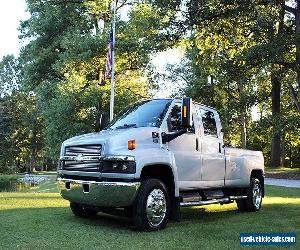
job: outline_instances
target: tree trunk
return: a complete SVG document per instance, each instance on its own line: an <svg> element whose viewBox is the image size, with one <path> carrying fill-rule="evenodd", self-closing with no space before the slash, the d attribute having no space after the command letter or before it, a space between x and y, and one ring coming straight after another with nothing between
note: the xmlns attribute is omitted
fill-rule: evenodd
<svg viewBox="0 0 300 250"><path fill-rule="evenodd" d="M279 167L281 164L281 134L280 119L281 89L281 84L279 76L280 74L278 69L278 65L275 65L272 67L278 70L274 70L271 74L271 82L272 88L271 92L272 100L272 118L273 122L272 131L272 135L271 156L271 160L270 165L273 167ZM279 3L280 9L281 7L280 14L280 19L278 29L278 34L282 34L284 31L284 12L285 14L284 6L285 2L286 1L282 0Z"/></svg>
<svg viewBox="0 0 300 250"><path fill-rule="evenodd" d="M300 112L300 0L297 0L297 5L295 19L295 24L296 26L295 33L296 41L295 39L296 55L296 69L297 81L298 91L295 91L295 95L297 95L293 97L293 101L294 101L298 111ZM293 96L293 93L292 94Z"/></svg>
<svg viewBox="0 0 300 250"><path fill-rule="evenodd" d="M241 146L242 148L246 148L247 144L247 139L246 120L246 109L244 101L244 88L242 80L238 81L238 89L240 101L239 119L240 125L240 136Z"/></svg>
<svg viewBox="0 0 300 250"><path fill-rule="evenodd" d="M286 166L285 159L285 142L284 135L282 135L281 142L281 152L280 165L282 166Z"/></svg>
<svg viewBox="0 0 300 250"><path fill-rule="evenodd" d="M275 76L273 72L271 76L272 92L272 115L273 119L272 138L271 159L271 163L269 164L273 167L279 167L280 165L281 151L280 147L281 143L281 134L279 122L280 112L280 98L281 86L280 81L277 76Z"/></svg>
<svg viewBox="0 0 300 250"><path fill-rule="evenodd" d="M102 100L99 98L96 109L96 117L95 128L95 132L98 132L100 129L100 122L101 112L103 112L102 107Z"/></svg>
<svg viewBox="0 0 300 250"><path fill-rule="evenodd" d="M96 36L98 36L100 33L100 31L98 23L98 19L97 15L92 15L92 20L94 27Z"/></svg>
<svg viewBox="0 0 300 250"><path fill-rule="evenodd" d="M245 115L243 114L241 114L240 119L241 135L241 147L245 149L247 145L247 137L246 122Z"/></svg>

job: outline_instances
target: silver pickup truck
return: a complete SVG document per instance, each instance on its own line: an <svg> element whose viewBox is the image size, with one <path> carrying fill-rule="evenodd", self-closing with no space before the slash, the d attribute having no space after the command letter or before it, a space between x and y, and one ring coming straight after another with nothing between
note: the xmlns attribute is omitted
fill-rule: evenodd
<svg viewBox="0 0 300 250"><path fill-rule="evenodd" d="M193 102L189 97L182 99L158 99L146 100L133 104L120 113L110 124L97 133L91 133L71 138L62 143L58 169L58 184L62 197L70 201L70 208L76 216L86 217L95 215L99 212L114 214L122 214L133 217L138 229L147 231L163 229L166 225L169 219L180 221L180 207L197 206L217 203L224 204L236 201L239 211L259 211L264 193L264 161L262 152L223 147L223 134L219 116L216 110L210 107Z"/></svg>

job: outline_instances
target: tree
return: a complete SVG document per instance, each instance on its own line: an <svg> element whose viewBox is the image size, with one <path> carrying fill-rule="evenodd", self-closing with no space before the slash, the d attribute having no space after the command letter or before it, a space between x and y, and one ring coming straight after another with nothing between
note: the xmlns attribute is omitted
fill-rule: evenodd
<svg viewBox="0 0 300 250"><path fill-rule="evenodd" d="M3 57L0 63L0 89L1 95L0 97L3 97L11 93L14 90L19 88L20 82L19 76L20 72L18 61L13 55L8 55Z"/></svg>
<svg viewBox="0 0 300 250"><path fill-rule="evenodd" d="M21 76L24 89L36 97L36 117L41 119L43 130L44 148L45 154L51 158L54 164L57 160L61 143L66 139L72 136L84 133L98 131L100 114L104 111L108 112L110 80L105 78L104 73L111 14L111 1L55 1L27 0L28 7L31 17L20 25L21 39L31 40L21 51L19 60L22 65ZM176 38L170 39L171 35L167 35L161 30L165 27L169 28L170 19L168 15L162 18L155 7L147 3L137 4L133 1L119 1L117 7L118 12L124 5L129 5L128 18L124 20L118 15L116 24L115 71L115 108L117 112L131 103L148 96L148 86L152 85L145 71L149 66L152 54L165 49L176 42Z"/></svg>
<svg viewBox="0 0 300 250"><path fill-rule="evenodd" d="M197 70L192 70L193 73L202 72L197 76L201 77L213 75L210 79L214 79L210 84L204 81L200 81L194 85L199 88L198 95L203 93L203 87L208 87L214 91L214 96L218 96L213 85L218 85L218 90L224 91L226 100L226 95L230 96L230 102L236 99L234 109L227 103L231 108L231 118L235 112L239 118L241 137L241 145L245 147L246 137L246 128L245 124L249 121L251 108L255 105L262 105L268 102L267 98L271 95L272 101L272 119L269 119L273 128L273 135L271 151L271 165L276 166L281 165L280 158L284 151L284 144L281 148L281 133L285 130L281 108L282 104L281 100L283 93L283 83L288 84L291 94L289 98L297 105L295 94L297 90L295 82L285 80L289 70L298 71L295 67L297 59L295 52L296 44L295 36L297 18L292 15L286 15L286 11L296 14L297 6L290 7L283 1L225 1L221 0L215 1L197 1L191 0L184 3L178 1L172 5L169 1L155 1L156 5L165 10L170 7L182 13L181 23L187 27L192 35L192 42L198 50L191 60L193 68L201 68ZM207 103L214 97L205 97ZM191 89L191 84L187 83L187 90Z"/></svg>

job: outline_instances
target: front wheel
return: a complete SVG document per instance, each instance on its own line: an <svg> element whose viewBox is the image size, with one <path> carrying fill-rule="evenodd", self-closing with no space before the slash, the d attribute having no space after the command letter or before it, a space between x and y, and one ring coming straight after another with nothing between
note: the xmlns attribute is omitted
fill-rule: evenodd
<svg viewBox="0 0 300 250"><path fill-rule="evenodd" d="M159 230L165 228L169 217L170 201L167 189L164 184L164 183L157 179L147 179L142 182L137 196L135 202L135 223L137 228L142 231L150 231Z"/></svg>
<svg viewBox="0 0 300 250"><path fill-rule="evenodd" d="M262 198L262 191L263 189L262 184L259 179L255 178L251 178L250 182L250 186L247 189L247 198L242 200L237 200L236 202L239 210L242 211L246 211L253 212L257 211L261 208Z"/></svg>

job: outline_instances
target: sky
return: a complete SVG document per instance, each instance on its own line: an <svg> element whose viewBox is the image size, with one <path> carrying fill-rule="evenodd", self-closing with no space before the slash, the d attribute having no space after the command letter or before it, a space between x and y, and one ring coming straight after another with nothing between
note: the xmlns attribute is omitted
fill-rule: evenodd
<svg viewBox="0 0 300 250"><path fill-rule="evenodd" d="M28 12L26 12L26 5L25 0L2 0L0 3L0 30L1 34L0 41L0 60L4 55L12 54L18 57L19 51L22 46L18 38L19 33L18 28L21 20L26 20L30 16ZM159 53L157 56L153 57L153 64L157 67L158 72L163 73L165 69L166 64L171 63L179 63L181 58L179 50L174 49ZM168 82L161 84L162 88L155 93L155 97L169 97L177 86L175 84Z"/></svg>
<svg viewBox="0 0 300 250"><path fill-rule="evenodd" d="M20 20L25 20L30 16L26 11L26 7L25 0L2 0L0 4L0 35L1 33L0 41L0 58L8 54L13 54L17 56L20 48L22 44L19 44L18 36L19 34L18 29Z"/></svg>

